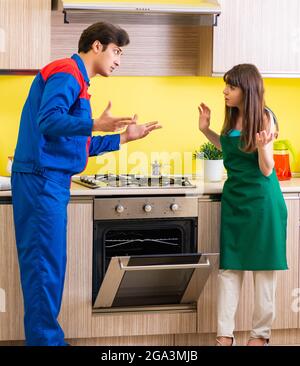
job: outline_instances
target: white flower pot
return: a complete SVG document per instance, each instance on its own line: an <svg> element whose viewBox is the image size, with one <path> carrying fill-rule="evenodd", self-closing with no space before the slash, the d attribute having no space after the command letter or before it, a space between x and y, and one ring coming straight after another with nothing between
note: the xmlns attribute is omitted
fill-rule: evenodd
<svg viewBox="0 0 300 366"><path fill-rule="evenodd" d="M223 160L223 159L219 160L204 160L204 177L205 181L210 182L215 182L222 181L224 171Z"/></svg>

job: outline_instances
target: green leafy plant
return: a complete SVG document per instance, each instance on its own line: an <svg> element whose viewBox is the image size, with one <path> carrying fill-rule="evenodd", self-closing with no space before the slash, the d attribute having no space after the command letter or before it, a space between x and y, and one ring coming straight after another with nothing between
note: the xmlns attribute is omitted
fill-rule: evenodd
<svg viewBox="0 0 300 366"><path fill-rule="evenodd" d="M199 149L194 152L193 157L196 159L202 159L200 158L207 160L219 160L223 159L223 156L222 151L218 150L212 143L208 142L203 144L202 144Z"/></svg>

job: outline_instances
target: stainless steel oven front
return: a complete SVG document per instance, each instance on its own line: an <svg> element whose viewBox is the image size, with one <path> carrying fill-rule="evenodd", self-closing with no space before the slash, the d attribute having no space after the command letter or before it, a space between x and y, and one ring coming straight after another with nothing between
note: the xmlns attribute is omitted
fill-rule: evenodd
<svg viewBox="0 0 300 366"><path fill-rule="evenodd" d="M136 197L128 197L96 198L94 208L93 278L93 312L100 312L175 309L188 309L195 308L198 297L218 257L218 253L199 253L198 248L198 202L196 196L150 196Z"/></svg>

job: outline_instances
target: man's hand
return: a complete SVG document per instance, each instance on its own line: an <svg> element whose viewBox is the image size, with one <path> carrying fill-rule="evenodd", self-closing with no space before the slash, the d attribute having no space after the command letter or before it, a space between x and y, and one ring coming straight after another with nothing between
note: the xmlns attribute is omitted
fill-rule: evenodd
<svg viewBox="0 0 300 366"><path fill-rule="evenodd" d="M98 119L94 119L93 130L93 131L112 132L118 131L123 128L131 124L135 123L132 119L131 117L115 117L111 116L110 112L111 108L111 102L109 101L108 105L104 111Z"/></svg>
<svg viewBox="0 0 300 366"><path fill-rule="evenodd" d="M126 132L125 130L122 134L121 132L120 142L121 144L136 140L143 138L148 135L151 131L162 128L160 124L159 126L157 121L149 122L144 124L138 125L137 122L138 117L136 114L133 119L132 118L133 123L127 127Z"/></svg>

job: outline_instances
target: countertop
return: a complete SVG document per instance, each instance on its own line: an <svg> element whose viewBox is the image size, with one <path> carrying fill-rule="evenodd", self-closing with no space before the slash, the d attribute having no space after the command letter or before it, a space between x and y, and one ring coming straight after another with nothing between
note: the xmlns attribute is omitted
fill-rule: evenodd
<svg viewBox="0 0 300 366"><path fill-rule="evenodd" d="M98 196L144 195L171 195L176 194L195 195L200 196L214 194L221 194L225 180L225 178L223 181L214 183L207 183L200 180L192 180L191 182L196 185L196 188L170 188L172 189L163 188L137 189L139 188L122 189L108 188L90 189L72 182L71 189L71 196L87 196L91 197ZM300 178L293 178L288 181L281 181L280 183L281 189L283 193L300 193ZM0 191L0 197L11 197L11 191Z"/></svg>

